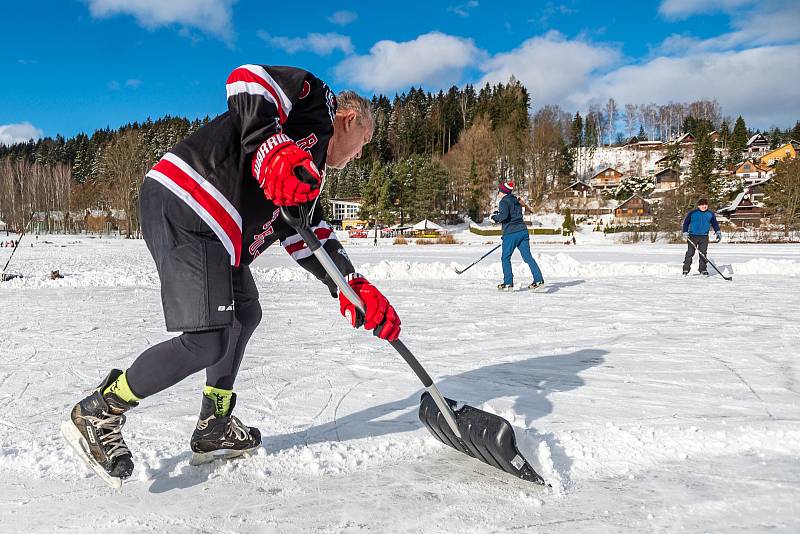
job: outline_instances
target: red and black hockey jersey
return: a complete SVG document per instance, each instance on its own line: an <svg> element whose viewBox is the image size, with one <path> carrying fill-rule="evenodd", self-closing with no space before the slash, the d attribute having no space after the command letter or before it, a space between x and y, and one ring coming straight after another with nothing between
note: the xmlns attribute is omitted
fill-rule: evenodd
<svg viewBox="0 0 800 534"><path fill-rule="evenodd" d="M214 232L229 252L231 265L249 264L267 247L278 240L299 263L333 288L324 271L295 231L280 219L279 208L266 199L251 171L252 158L261 143L274 133L283 132L310 154L316 166L324 175L327 147L332 135L336 108L335 96L326 84L310 73L299 68L250 65L237 67L229 76L226 84L228 111L219 116L170 150L146 175L161 183L185 202ZM354 271L330 226L322 219L321 210L318 206L311 217L315 232L344 275Z"/></svg>

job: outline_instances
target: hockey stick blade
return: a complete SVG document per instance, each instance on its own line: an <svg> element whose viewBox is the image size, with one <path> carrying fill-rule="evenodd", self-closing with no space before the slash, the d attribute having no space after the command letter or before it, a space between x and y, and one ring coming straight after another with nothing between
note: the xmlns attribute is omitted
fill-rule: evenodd
<svg viewBox="0 0 800 534"><path fill-rule="evenodd" d="M466 405L456 409L457 403L450 399L446 400L453 410L458 427L462 435L462 439L458 439L448 426L442 414L429 393L425 392L421 398L419 418L435 438L443 443L465 454L523 480L546 486L545 481L522 455L517 446L513 428L508 421L497 415Z"/></svg>

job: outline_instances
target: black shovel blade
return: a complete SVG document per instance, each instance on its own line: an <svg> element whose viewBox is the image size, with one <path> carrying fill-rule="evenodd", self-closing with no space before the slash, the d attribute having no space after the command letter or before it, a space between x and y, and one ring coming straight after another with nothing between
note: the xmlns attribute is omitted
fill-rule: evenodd
<svg viewBox="0 0 800 534"><path fill-rule="evenodd" d="M456 410L457 402L450 399L445 399L453 410L462 439L456 437L430 394L426 392L422 394L419 412L419 418L432 434L443 443L491 466L524 480L544 485L545 481L531 466L518 450L513 428L509 422L500 416L466 405Z"/></svg>

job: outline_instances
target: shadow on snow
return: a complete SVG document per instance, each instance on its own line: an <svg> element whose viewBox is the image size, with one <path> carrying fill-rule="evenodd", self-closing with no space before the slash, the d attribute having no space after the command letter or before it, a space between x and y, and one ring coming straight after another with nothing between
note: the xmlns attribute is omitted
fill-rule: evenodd
<svg viewBox="0 0 800 534"><path fill-rule="evenodd" d="M554 405L547 397L553 393L568 391L578 388L585 383L578 373L604 362L607 351L598 349L585 349L569 353L535 357L523 360L490 365L440 379L436 384L445 396L479 408L495 399L513 399L513 412L525 418L525 427L529 429L534 421L551 413ZM340 417L332 421L287 434L264 436L263 446L270 455L293 447L332 441L344 441L419 430L422 425L417 414L422 389L405 398L375 406ZM164 476L180 463L189 460L189 452L163 460L149 491L156 493L192 486L206 481L215 464L196 468L185 464L177 477ZM571 468L571 462L552 433L534 434L538 440L547 442L554 465L562 476L567 477ZM566 283L573 286L582 281ZM511 421L517 428L520 423Z"/></svg>

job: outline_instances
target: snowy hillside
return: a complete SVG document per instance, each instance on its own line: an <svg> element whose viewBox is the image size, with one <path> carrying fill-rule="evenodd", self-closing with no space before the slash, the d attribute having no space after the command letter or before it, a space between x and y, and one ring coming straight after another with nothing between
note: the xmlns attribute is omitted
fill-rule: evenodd
<svg viewBox="0 0 800 534"><path fill-rule="evenodd" d="M522 483L441 445L424 430L416 415L421 386L406 365L387 344L347 326L325 288L274 247L254 264L265 318L252 338L237 384L237 416L262 430L264 444L253 457L191 468L188 440L198 415L203 375L193 376L169 391L144 400L129 416L124 432L137 464L132 479L119 493L104 487L65 447L57 427L68 411L113 366L125 368L141 350L170 336L164 330L156 273L143 241L47 236L19 248L10 269L27 277L0 284L1 323L0 400L6 409L0 423L0 527L11 532L465 532L795 532L800 530L800 325L800 246L712 246L711 257L734 281L679 275L684 247L663 244L615 245L608 242L567 247L553 242L532 247L549 285L545 293L500 293L494 288L502 276L497 252L459 277L454 272L488 251L498 239L481 237L457 246L372 246L370 241L347 247L353 262L391 298L403 320L403 338L448 396L502 415L515 426L521 449L553 488ZM515 257L516 282L528 281L528 273ZM51 281L47 275L57 268L65 278Z"/></svg>
<svg viewBox="0 0 800 534"><path fill-rule="evenodd" d="M597 147L591 150L585 148L581 149L581 154L577 157L579 177L587 181L596 173L608 167L616 169L628 176L649 176L654 168L655 162L665 155L667 151L655 150L634 150L627 147Z"/></svg>

